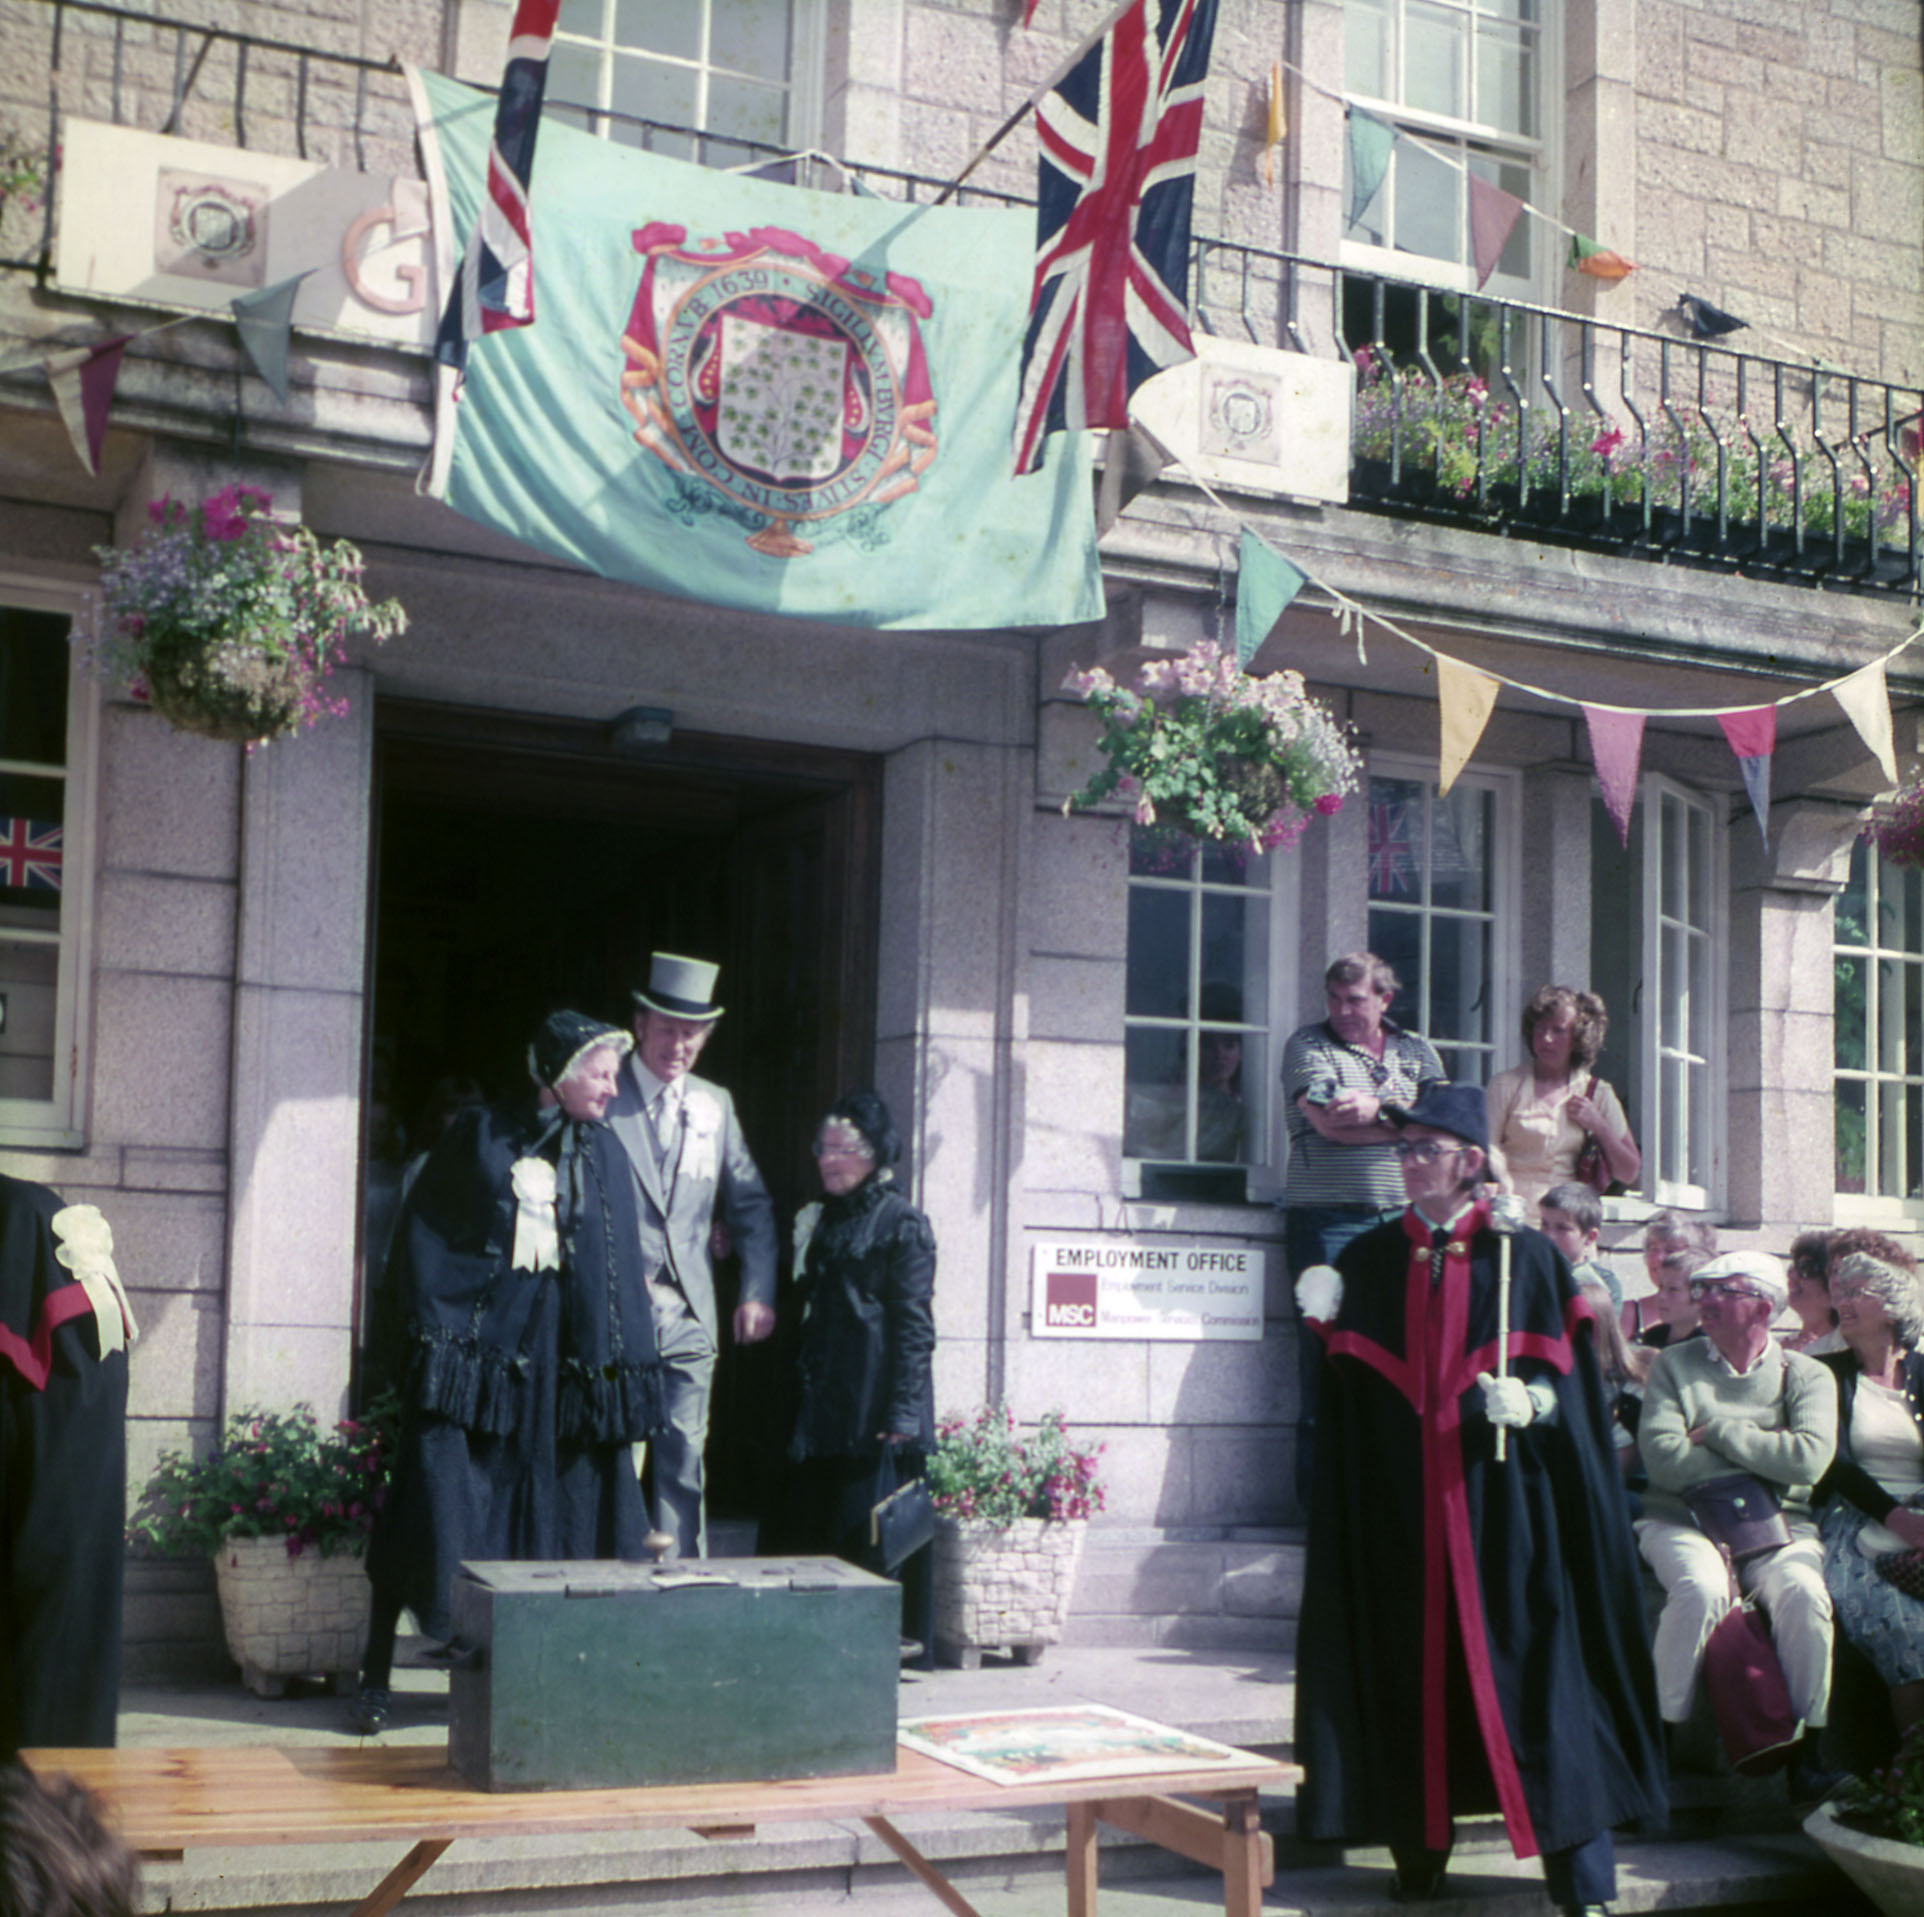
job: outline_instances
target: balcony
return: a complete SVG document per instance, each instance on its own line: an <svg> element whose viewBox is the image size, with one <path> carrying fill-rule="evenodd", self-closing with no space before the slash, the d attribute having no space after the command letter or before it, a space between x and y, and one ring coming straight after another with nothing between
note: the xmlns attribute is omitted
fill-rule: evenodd
<svg viewBox="0 0 1924 1917"><path fill-rule="evenodd" d="M1459 526L1505 539L1558 544L1852 593L1924 598L1924 555L1917 488L1924 389L1521 303L1452 294L1283 252L1198 237L1190 293L1198 328L1282 351L1349 360L1357 374L1350 452L1350 509ZM368 172L415 176L418 166L407 90L396 65L219 28L187 25L93 0L37 0L0 18L1 119L18 154L50 175L63 117L73 115ZM553 102L568 117L635 146L737 164L756 153L739 140ZM0 266L50 277L54 234L52 194L17 191L0 209ZM934 199L946 182L905 171L767 154L770 173L831 186L847 173L872 192L917 204ZM1022 204L1010 196L972 187L957 196L963 204Z"/></svg>

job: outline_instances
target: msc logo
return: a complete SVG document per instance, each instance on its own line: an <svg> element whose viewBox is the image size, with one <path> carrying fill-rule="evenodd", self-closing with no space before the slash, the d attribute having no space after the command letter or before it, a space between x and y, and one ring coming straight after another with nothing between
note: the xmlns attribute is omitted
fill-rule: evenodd
<svg viewBox="0 0 1924 1917"><path fill-rule="evenodd" d="M1094 1329L1097 1323L1097 1275L1093 1273L1051 1271L1047 1274L1045 1292L1045 1321L1047 1326L1075 1329Z"/></svg>

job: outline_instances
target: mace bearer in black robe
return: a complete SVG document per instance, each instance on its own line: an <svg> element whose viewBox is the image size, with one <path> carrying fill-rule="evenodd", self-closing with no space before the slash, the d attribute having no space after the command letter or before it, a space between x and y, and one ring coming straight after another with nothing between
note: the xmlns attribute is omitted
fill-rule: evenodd
<svg viewBox="0 0 1924 1917"><path fill-rule="evenodd" d="M1565 1912L1597 1911L1615 1895L1613 1828L1660 1829L1668 1800L1653 1671L1644 1631L1634 1544L1591 1336L1591 1317L1560 1251L1534 1229L1511 1236L1507 1325L1499 1331L1501 1244L1483 1188L1489 1156L1484 1094L1474 1085L1434 1086L1395 1121L1408 1209L1299 1279L1299 1302L1325 1346L1299 1664L1296 1745L1306 1778L1297 1801L1304 1836L1390 1847L1404 1901L1439 1895L1457 1815L1499 1813L1516 1856L1542 1855L1549 1896Z"/></svg>

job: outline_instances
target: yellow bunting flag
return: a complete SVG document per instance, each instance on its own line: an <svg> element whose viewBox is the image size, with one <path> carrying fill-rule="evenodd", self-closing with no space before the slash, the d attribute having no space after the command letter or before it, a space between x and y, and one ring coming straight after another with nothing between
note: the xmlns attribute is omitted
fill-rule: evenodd
<svg viewBox="0 0 1924 1917"><path fill-rule="evenodd" d="M1436 654L1441 722L1439 797L1446 796L1473 753L1485 727L1499 691L1499 681L1480 671Z"/></svg>
<svg viewBox="0 0 1924 1917"><path fill-rule="evenodd" d="M1884 661L1878 660L1832 686L1832 692L1875 759L1888 783L1894 786L1899 782Z"/></svg>
<svg viewBox="0 0 1924 1917"><path fill-rule="evenodd" d="M1283 80L1281 62L1272 64L1268 85L1267 115L1264 148L1264 173L1266 183L1273 186L1275 182L1275 152L1287 133L1287 126L1283 95Z"/></svg>

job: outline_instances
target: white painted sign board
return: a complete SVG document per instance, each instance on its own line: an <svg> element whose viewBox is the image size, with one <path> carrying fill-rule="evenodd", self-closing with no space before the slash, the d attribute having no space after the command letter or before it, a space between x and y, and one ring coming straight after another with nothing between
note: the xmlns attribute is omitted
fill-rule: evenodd
<svg viewBox="0 0 1924 1917"><path fill-rule="evenodd" d="M1103 1236L1038 1240L1032 1247L1032 1336L1061 1338L1260 1341L1263 1335L1264 1254L1260 1248Z"/></svg>

